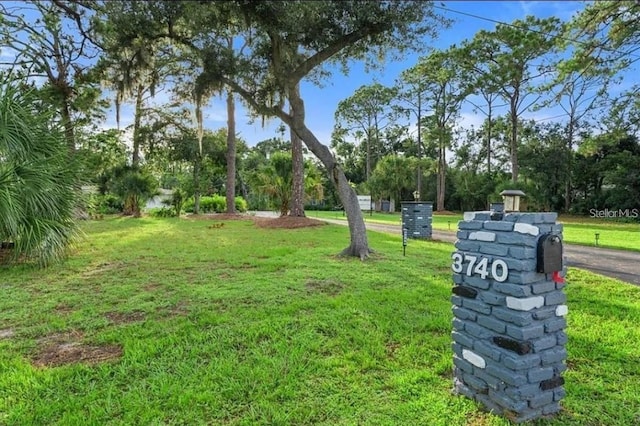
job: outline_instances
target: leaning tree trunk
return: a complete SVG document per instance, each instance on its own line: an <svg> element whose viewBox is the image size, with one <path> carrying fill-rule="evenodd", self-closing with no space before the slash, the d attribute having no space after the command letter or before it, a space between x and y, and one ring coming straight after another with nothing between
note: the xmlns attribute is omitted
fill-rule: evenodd
<svg viewBox="0 0 640 426"><path fill-rule="evenodd" d="M512 97L511 104L511 109L510 113L511 119L511 130L510 153L510 157L512 168L512 182L515 183L518 181L519 170L517 150L518 127L518 118L516 106L517 104L517 99Z"/></svg>
<svg viewBox="0 0 640 426"><path fill-rule="evenodd" d="M356 194L331 152L326 146L319 142L315 135L304 125L305 115L304 103L300 96L298 86L289 93L289 99L292 109L292 115L280 114L280 116L302 140L315 156L322 162L338 192L339 197L343 205L347 218L350 234L350 245L342 251L342 255L361 257L363 261L371 252L368 243L365 225Z"/></svg>
<svg viewBox="0 0 640 426"><path fill-rule="evenodd" d="M302 142L296 133L290 128L290 136L292 148L292 163L293 175L291 205L289 216L300 217L305 217L304 204L304 163L302 146Z"/></svg>
<svg viewBox="0 0 640 426"><path fill-rule="evenodd" d="M236 181L235 177L236 173L236 148L235 125L235 108L233 92L229 89L227 96L227 149L226 156L227 168L226 191L226 213L233 214L236 212L235 207L235 187Z"/></svg>

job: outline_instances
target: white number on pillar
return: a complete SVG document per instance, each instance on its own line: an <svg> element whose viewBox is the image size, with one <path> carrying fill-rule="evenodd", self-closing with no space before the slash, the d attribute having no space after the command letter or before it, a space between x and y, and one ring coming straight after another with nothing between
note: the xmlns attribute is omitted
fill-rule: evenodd
<svg viewBox="0 0 640 426"><path fill-rule="evenodd" d="M453 261L452 265L452 269L454 273L461 273L463 268L462 264L464 259L462 254L455 252L452 257Z"/></svg>
<svg viewBox="0 0 640 426"><path fill-rule="evenodd" d="M479 274L482 279L486 279L489 273L488 270L488 258L482 258L478 263L473 271L474 273Z"/></svg>
<svg viewBox="0 0 640 426"><path fill-rule="evenodd" d="M471 276L475 274L479 275L482 279L486 279L489 275L489 268L491 272L491 276L495 281L502 282L506 281L508 277L508 267L505 261L500 259L497 259L490 263L488 258L467 255L457 252L452 255L452 269L454 273L463 273L464 268L463 263L468 260L468 264L465 272L467 276Z"/></svg>

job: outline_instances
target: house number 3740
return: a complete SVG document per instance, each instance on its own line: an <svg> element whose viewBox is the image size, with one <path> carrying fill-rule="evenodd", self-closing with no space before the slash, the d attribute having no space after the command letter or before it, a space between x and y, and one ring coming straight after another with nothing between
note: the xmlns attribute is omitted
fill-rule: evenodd
<svg viewBox="0 0 640 426"><path fill-rule="evenodd" d="M508 267L505 261L498 259L489 262L489 259L484 257L480 258L476 256L467 255L460 253L454 253L452 257L453 262L452 267L453 272L458 273L466 273L466 275L471 276L475 274L479 275L482 279L486 279L490 275L495 281L502 282L506 281L508 276Z"/></svg>

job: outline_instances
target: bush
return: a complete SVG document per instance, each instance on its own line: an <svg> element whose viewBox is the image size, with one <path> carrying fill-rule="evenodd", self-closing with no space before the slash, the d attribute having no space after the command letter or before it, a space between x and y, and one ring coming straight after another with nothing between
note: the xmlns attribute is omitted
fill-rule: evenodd
<svg viewBox="0 0 640 426"><path fill-rule="evenodd" d="M152 217L157 218L164 218L175 217L177 216L175 210L172 208L162 207L158 207L160 208L153 208L148 210L148 214Z"/></svg>
<svg viewBox="0 0 640 426"><path fill-rule="evenodd" d="M112 194L100 195L102 194L91 194L88 201L87 210L90 215L105 215L123 213L124 205L122 201L119 197Z"/></svg>
<svg viewBox="0 0 640 426"><path fill-rule="evenodd" d="M247 202L244 198L243 198L239 196L235 198L235 208L237 212L242 212L240 213L246 212L248 207Z"/></svg>
<svg viewBox="0 0 640 426"><path fill-rule="evenodd" d="M226 212L226 197L217 194L210 196L202 196L200 199L200 213L222 213ZM241 197L235 197L235 207L238 212L246 212L248 208L246 200ZM185 212L194 213L195 202L193 197L189 197L184 203L183 207Z"/></svg>

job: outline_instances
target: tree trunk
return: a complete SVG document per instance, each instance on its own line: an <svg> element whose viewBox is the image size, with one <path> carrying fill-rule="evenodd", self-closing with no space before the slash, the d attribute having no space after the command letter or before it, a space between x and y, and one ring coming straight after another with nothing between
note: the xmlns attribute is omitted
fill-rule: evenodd
<svg viewBox="0 0 640 426"><path fill-rule="evenodd" d="M75 141L75 136L71 117L70 108L70 102L67 96L63 96L62 103L62 110L61 112L64 129L65 138L67 143L69 154L72 159L75 154L76 150Z"/></svg>
<svg viewBox="0 0 640 426"><path fill-rule="evenodd" d="M492 126L492 103L490 100L488 103L488 113L487 136L486 146L487 154L487 173L490 174L491 172L491 148Z"/></svg>
<svg viewBox="0 0 640 426"><path fill-rule="evenodd" d="M515 183L518 181L518 176L519 172L517 150L517 143L518 131L517 127L518 123L518 116L516 107L517 103L516 99L512 98L511 103L511 110L510 114L511 122L511 130L510 153L510 157L512 168L512 182Z"/></svg>
<svg viewBox="0 0 640 426"><path fill-rule="evenodd" d="M235 106L233 92L229 89L227 96L227 150L226 154L227 168L226 191L226 212L230 214L236 213L235 206L235 187L236 181L235 177L236 173L236 148L235 125Z"/></svg>
<svg viewBox="0 0 640 426"><path fill-rule="evenodd" d="M142 112L144 87L142 85L138 85L136 95L135 115L134 119L133 138L133 146L132 165L135 169L139 166L140 160L140 128Z"/></svg>
<svg viewBox="0 0 640 426"><path fill-rule="evenodd" d="M289 213L290 216L301 217L305 217L304 204L304 162L302 146L302 142L295 132L290 128L290 135L292 148L292 166L293 166L291 206ZM292 109L290 112L293 113Z"/></svg>
<svg viewBox="0 0 640 426"><path fill-rule="evenodd" d="M200 158L199 154L196 154L196 160L194 163L193 175L194 177L194 214L199 214L200 200Z"/></svg>
<svg viewBox="0 0 640 426"><path fill-rule="evenodd" d="M566 177L565 188L565 213L569 212L571 205L571 174L573 154L572 151L573 146L574 126L574 118L570 117L568 133L568 137L567 146L568 150L567 163L567 168L568 172Z"/></svg>
<svg viewBox="0 0 640 426"><path fill-rule="evenodd" d="M304 102L300 96L299 90L292 90L289 95L289 100L293 111L292 115L280 114L280 118L288 124L317 158L322 162L336 188L346 214L350 233L350 245L342 251L341 255L356 256L363 260L371 253L368 243L365 225L356 194L331 152L326 146L319 142L315 135L307 128L304 122L305 118Z"/></svg>
<svg viewBox="0 0 640 426"><path fill-rule="evenodd" d="M417 183L418 201L422 199L422 174L421 165L422 157L421 124L422 113L421 102L421 92L418 92L418 98L417 121L417 139L417 155L418 159L417 172ZM400 196L398 199L401 200Z"/></svg>
<svg viewBox="0 0 640 426"><path fill-rule="evenodd" d="M440 138L438 154L438 162L437 185L437 197L436 210L441 211L445 210L445 203L446 181L446 155L445 144L443 140L444 134L443 135L444 130L442 128L440 132L441 133Z"/></svg>

